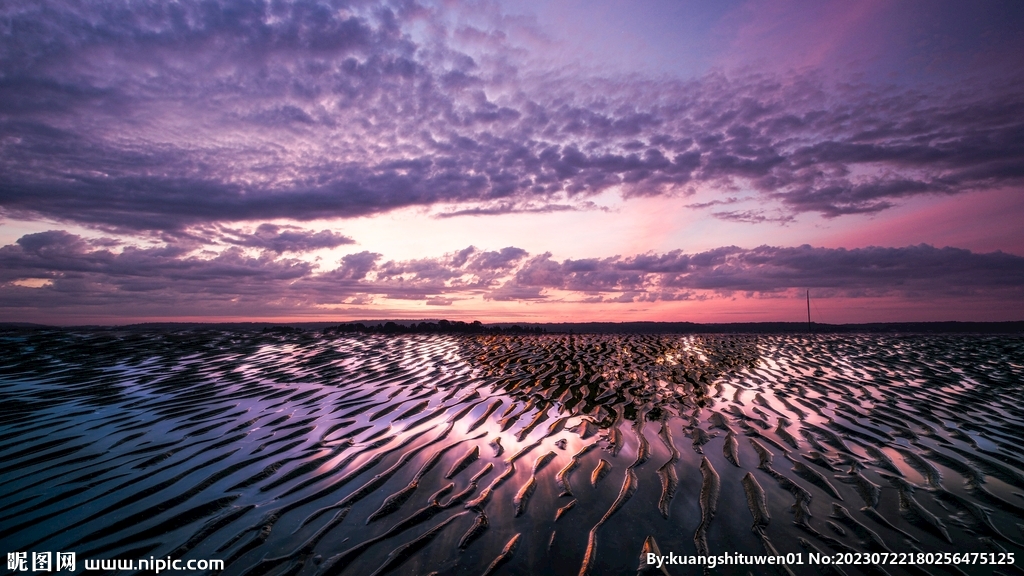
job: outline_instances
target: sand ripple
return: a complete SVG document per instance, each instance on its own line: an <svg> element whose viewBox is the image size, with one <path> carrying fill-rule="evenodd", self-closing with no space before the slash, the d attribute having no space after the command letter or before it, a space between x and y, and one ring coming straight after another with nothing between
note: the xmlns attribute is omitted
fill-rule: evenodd
<svg viewBox="0 0 1024 576"><path fill-rule="evenodd" d="M1014 337L926 336L504 336L263 334L222 331L157 332L23 330L0 333L0 549L77 551L81 558L224 558L228 574L633 574L643 551L683 554L891 551L1013 552L1024 559L1024 342ZM972 566L966 573L993 574L991 567ZM888 574L918 573L893 565Z"/></svg>

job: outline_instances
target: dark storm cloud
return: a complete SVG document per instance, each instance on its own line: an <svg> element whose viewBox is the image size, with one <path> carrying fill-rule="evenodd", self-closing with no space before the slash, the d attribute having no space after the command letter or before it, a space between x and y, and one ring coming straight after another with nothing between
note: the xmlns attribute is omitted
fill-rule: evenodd
<svg viewBox="0 0 1024 576"><path fill-rule="evenodd" d="M554 260L549 253L533 256L514 246L492 252L471 248L434 258L382 262L381 254L365 251L346 255L333 264L319 266L264 250L255 258L236 246L212 256L193 245L166 245L149 248L126 247L113 252L104 240L92 241L61 230L25 235L14 244L0 248L0 307L9 311L53 307L84 307L98 314L115 316L126 310L186 314L225 314L241 311L257 315L310 310L314 306L361 305L390 300L411 300L445 306L466 298L506 301L558 301L570 298L584 303L700 299L742 294L768 296L796 288L816 289L821 296L899 296L914 299L999 296L1008 303L1024 299L1024 257L999 252L983 253L924 245L895 248L828 249L806 246L745 249L730 246L693 254L676 251L607 258Z"/></svg>
<svg viewBox="0 0 1024 576"><path fill-rule="evenodd" d="M41 216L110 227L179 231L190 226L227 221L351 217L411 206L455 205L441 215L475 215L579 209L588 197L617 185L627 197L684 192L689 185L706 184L728 191L742 185L790 213L813 212L829 217L882 211L909 197L1021 184L1024 179L1024 95L1019 70L1007 70L1004 80L966 89L940 86L925 92L903 87L830 82L810 74L784 76L711 74L691 81L588 77L569 71L535 73L516 64L516 49L500 30L484 30L469 39L466 27L450 30L442 8L406 3L227 0L204 2L75 3L52 0L3 7L0 46L0 210L21 217ZM760 223L760 212L722 212L720 218Z"/></svg>

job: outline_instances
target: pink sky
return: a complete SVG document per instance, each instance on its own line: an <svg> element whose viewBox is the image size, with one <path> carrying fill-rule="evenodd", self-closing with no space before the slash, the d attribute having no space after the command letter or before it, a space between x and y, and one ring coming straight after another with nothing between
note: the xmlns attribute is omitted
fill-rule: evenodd
<svg viewBox="0 0 1024 576"><path fill-rule="evenodd" d="M343 9L292 4L135 5L124 10L102 2L79 9L56 0L45 7L11 8L12 33L0 38L4 135L0 140L0 312L5 320L68 324L182 320L329 320L442 317L488 321L799 321L805 318L802 295L811 289L816 322L1024 320L1024 114L1023 10L1009 1L968 9L958 3L814 2L580 2L369 4Z"/></svg>

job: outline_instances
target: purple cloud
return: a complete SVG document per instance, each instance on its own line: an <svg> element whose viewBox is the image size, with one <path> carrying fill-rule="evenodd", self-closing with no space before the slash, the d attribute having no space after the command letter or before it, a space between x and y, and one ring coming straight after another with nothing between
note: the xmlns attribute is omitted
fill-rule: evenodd
<svg viewBox="0 0 1024 576"><path fill-rule="evenodd" d="M404 2L336 6L311 2L153 2L75 4L54 0L5 8L6 33L0 34L0 211L17 217L43 217L118 228L174 231L211 223L360 216L411 206L446 206L446 215L562 210L585 205L586 199L614 187L626 197L683 193L694 184L726 191L747 187L762 204L793 214L810 211L828 217L883 211L910 197L1022 185L1024 178L1024 92L1020 69L1007 68L1005 80L963 91L958 84L919 90L902 86L828 81L811 73L773 75L712 73L690 81L588 76L569 68L541 73L518 66L516 48L501 30L452 30L443 8ZM279 253L342 240L325 236L317 239L246 240ZM760 223L763 212L721 212L720 218Z"/></svg>
<svg viewBox="0 0 1024 576"><path fill-rule="evenodd" d="M265 223L260 225L251 233L235 230L225 229L221 238L224 242L235 245L270 250L279 254L285 252L305 252L325 248L334 248L342 245L355 243L354 239L326 230L316 232L308 231L292 226L281 226Z"/></svg>
<svg viewBox="0 0 1024 576"><path fill-rule="evenodd" d="M499 295L527 293L537 298L543 289L642 295L649 299L660 294L665 299L695 291L708 291L725 294L736 292L767 294L796 288L819 288L832 295L851 296L970 294L991 291L1005 291L1021 297L1024 284L1024 258L999 252L978 255L967 250L922 245L900 248L825 249L805 246L790 248L764 246L750 250L726 247L695 254L685 254L680 251L601 259L553 261L548 253L529 260L503 285Z"/></svg>
<svg viewBox="0 0 1024 576"><path fill-rule="evenodd" d="M742 211L727 211L713 212L712 216L721 220L746 223L754 223L773 222L783 224L791 222L795 219L793 216L785 214L770 215L763 210L744 210Z"/></svg>
<svg viewBox="0 0 1024 576"><path fill-rule="evenodd" d="M769 295L795 288L814 288L823 296L899 296L913 298L999 296L1008 302L1024 300L1024 257L999 252L982 253L923 245L894 248L829 249L806 246L742 248L726 247L690 254L677 251L608 258L554 260L549 253L530 257L525 251L511 246L498 251L482 251L472 248L434 258L381 262L381 255L366 251L345 255L333 269L322 269L304 261L264 251L260 257L249 257L237 246L211 256L190 246L169 245L150 248L123 247L119 252L67 232L51 231L23 236L17 243L0 248L0 308L9 310L75 307L113 316L130 311L191 311L196 314L244 312L257 317L323 305L362 305L381 300L417 300L432 305L450 305L464 299L539 301L571 297L584 303L700 299L739 293Z"/></svg>
<svg viewBox="0 0 1024 576"><path fill-rule="evenodd" d="M509 269L529 254L521 248L513 247L507 247L497 251L492 251L477 253L467 267L467 269L475 271L484 270L491 271L496 270Z"/></svg>
<svg viewBox="0 0 1024 576"><path fill-rule="evenodd" d="M381 256L380 254L365 251L345 256L341 259L341 267L334 272L341 278L358 281L364 279L370 271L374 270L377 261Z"/></svg>

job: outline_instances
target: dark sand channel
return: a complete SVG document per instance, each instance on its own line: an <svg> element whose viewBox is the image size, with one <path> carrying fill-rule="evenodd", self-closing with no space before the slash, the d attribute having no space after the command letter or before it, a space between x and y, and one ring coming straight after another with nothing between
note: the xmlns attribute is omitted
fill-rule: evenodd
<svg viewBox="0 0 1024 576"><path fill-rule="evenodd" d="M1024 340L1018 337L837 335L793 336L396 336L232 333L210 330L175 333L16 331L0 335L0 551L75 551L79 558L197 558L226 560L226 575L333 574L636 574L643 552L733 554L871 552L1015 553L1016 565L842 567L825 574L1024 574ZM725 567L714 574L774 573L767 567ZM795 575L820 573L805 565L788 567ZM676 566L668 574L700 574L697 568Z"/></svg>

